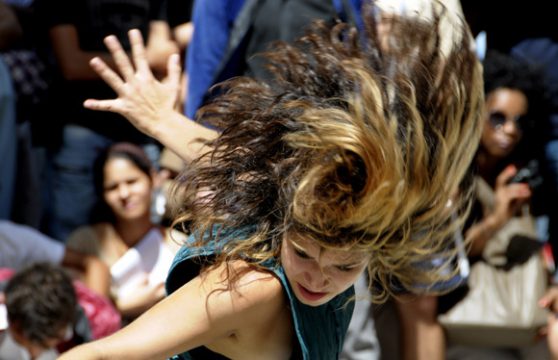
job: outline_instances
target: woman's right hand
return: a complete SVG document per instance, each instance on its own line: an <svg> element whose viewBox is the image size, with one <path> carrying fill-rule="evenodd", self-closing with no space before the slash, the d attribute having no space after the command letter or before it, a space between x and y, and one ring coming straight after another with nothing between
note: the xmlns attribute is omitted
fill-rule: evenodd
<svg viewBox="0 0 558 360"><path fill-rule="evenodd" d="M133 29L128 32L132 53L132 62L115 36L111 35L105 38L105 44L109 50L115 62L119 75L107 65L104 61L97 57L92 59L90 63L93 68L99 75L116 93L118 97L114 99L93 100L89 99L85 101L84 106L89 109L115 112L124 116L136 127L147 135L157 138L161 128L166 127L165 122L172 118L179 95L181 71L178 54L174 54L169 57L167 68L167 78L163 81L158 81L154 76L149 66L143 39L139 30Z"/></svg>
<svg viewBox="0 0 558 360"><path fill-rule="evenodd" d="M214 130L203 126L185 117L175 109L179 98L181 71L178 54L171 55L168 60L167 78L163 81L158 81L154 76L149 66L143 40L140 32L135 29L129 32L133 64L128 56L121 46L116 37L112 36L105 37L105 43L108 48L121 75L119 75L99 58L93 58L90 64L99 75L116 93L118 98L99 100L89 99L84 102L85 107L93 110L110 111L123 115L137 128L144 133L156 139L162 144L172 150L187 162L210 150L205 146L204 141L216 138L219 134Z"/></svg>
<svg viewBox="0 0 558 360"><path fill-rule="evenodd" d="M517 169L510 165L503 170L499 175L496 180L494 192L494 208L484 216L482 220L469 228L466 234L467 239L472 243L468 254L474 256L482 254L487 244L500 229L505 226L508 222L531 197L531 192L527 184L517 183L508 183L511 178L517 173Z"/></svg>
<svg viewBox="0 0 558 360"><path fill-rule="evenodd" d="M495 189L495 193L494 210L492 215L498 219L497 223L505 224L518 212L522 205L528 202L531 197L531 191L528 185L524 183L509 183L509 180L517 173L517 169L511 165L505 168L499 175L496 180Z"/></svg>

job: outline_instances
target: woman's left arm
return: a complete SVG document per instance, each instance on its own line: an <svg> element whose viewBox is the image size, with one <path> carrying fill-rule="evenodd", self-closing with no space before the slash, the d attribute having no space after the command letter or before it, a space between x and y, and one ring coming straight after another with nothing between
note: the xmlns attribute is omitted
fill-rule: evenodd
<svg viewBox="0 0 558 360"><path fill-rule="evenodd" d="M262 322L268 322L285 305L280 282L270 272L255 270L241 260L227 268L227 263L207 270L158 303L125 328L106 338L79 346L62 355L61 360L77 359L81 360L96 359L130 359L139 360L164 359L200 346L210 344L229 337L244 328L254 328L260 326ZM229 288L227 269L234 272L242 271L239 279Z"/></svg>

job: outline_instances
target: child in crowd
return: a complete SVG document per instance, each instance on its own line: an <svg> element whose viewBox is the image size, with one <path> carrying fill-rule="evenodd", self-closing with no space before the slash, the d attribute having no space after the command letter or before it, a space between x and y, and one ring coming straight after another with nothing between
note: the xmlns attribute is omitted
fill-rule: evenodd
<svg viewBox="0 0 558 360"><path fill-rule="evenodd" d="M0 359L43 360L54 360L58 354L56 348L57 344L71 339L73 334L72 330L76 316L77 299L70 277L63 269L56 265L45 263L37 263L21 270L10 279L4 291L4 300L9 326L0 328Z"/></svg>

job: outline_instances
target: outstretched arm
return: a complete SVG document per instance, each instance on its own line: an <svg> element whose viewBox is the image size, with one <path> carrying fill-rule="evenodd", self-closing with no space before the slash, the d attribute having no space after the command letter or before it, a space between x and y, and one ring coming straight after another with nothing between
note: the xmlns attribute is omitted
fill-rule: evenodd
<svg viewBox="0 0 558 360"><path fill-rule="evenodd" d="M219 267L211 269L187 283L168 297L157 304L125 328L106 338L77 347L62 355L61 360L78 359L82 360L95 359L164 359L202 345L213 345L219 347L227 355L227 349L235 351L222 345L232 336L237 335L242 329L267 328L274 323L274 317L286 306L279 281L268 272L251 269L244 273L231 291L224 282L227 271L223 263ZM248 265L240 261L232 265L234 271L244 271Z"/></svg>
<svg viewBox="0 0 558 360"><path fill-rule="evenodd" d="M129 294L125 294L121 296L116 296L114 300L117 308L123 317L132 319L139 316L165 297L164 282L154 285L149 284L147 277L144 283L138 284Z"/></svg>
<svg viewBox="0 0 558 360"><path fill-rule="evenodd" d="M158 81L153 75L148 64L143 40L140 32L135 29L129 32L132 54L132 62L114 36L109 36L105 39L105 43L111 54L120 75L115 72L100 58L93 58L90 63L93 68L101 77L118 95L117 99L105 100L97 100L89 99L85 101L84 106L93 110L111 111L122 115L141 131L148 135L153 137L175 152L186 161L190 161L208 150L199 140L209 140L217 137L217 132L188 119L175 110L175 104L178 99L181 71L178 54L170 55L167 66L167 78L163 81Z"/></svg>

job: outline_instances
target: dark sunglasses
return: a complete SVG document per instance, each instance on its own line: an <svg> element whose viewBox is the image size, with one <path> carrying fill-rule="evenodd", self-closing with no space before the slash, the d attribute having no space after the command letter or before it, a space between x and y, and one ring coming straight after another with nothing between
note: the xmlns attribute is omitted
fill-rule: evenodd
<svg viewBox="0 0 558 360"><path fill-rule="evenodd" d="M499 111L493 111L488 114L488 119L489 123L493 129L497 130L501 129L505 125L509 118L503 112ZM521 133L523 133L528 130L533 126L526 115L520 115L511 118L510 120L513 120L516 127Z"/></svg>

